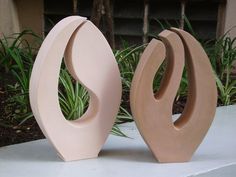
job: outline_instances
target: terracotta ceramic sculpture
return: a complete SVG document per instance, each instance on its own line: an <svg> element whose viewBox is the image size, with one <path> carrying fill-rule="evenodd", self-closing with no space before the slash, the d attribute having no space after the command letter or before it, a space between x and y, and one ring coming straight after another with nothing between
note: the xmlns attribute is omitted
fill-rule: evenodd
<svg viewBox="0 0 236 177"><path fill-rule="evenodd" d="M118 111L121 98L121 81L118 67L112 51L102 33L89 21L84 18L76 16L72 16L64 19L57 24L55 26L46 37L40 49L34 65L30 82L30 100L32 109L35 117L40 127L47 138L51 141L61 158L67 161L96 157L109 134L115 120L116 115ZM60 109L58 97L58 82L61 62L65 52L65 62L69 71L75 79L79 81L88 90L90 97L89 107L86 113L80 119L73 121L67 121L64 117Z"/></svg>
<svg viewBox="0 0 236 177"><path fill-rule="evenodd" d="M153 39L146 48L136 69L131 88L131 108L135 121L142 136L157 159L161 162L182 162L190 160L193 154L205 136L213 120L216 108L217 98L217 92L213 72L208 58L200 44L188 33L182 30L173 28L171 31L167 30L161 32L159 36L162 41ZM188 87L188 96L187 103L183 112L179 119L173 123L172 118L172 107L180 82L184 65L186 61L189 86ZM167 66L165 75L161 83L161 88L154 96L152 87L155 74L165 58L167 61Z"/></svg>

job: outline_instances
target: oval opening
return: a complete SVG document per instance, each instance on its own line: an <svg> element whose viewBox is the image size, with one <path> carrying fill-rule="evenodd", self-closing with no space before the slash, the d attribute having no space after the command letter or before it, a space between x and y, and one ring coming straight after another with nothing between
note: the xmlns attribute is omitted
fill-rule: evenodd
<svg viewBox="0 0 236 177"><path fill-rule="evenodd" d="M175 115L173 116L172 117L172 122L175 124L176 121L180 118L182 113L183 113L187 100L188 88L188 84L186 67L184 67L184 68L180 85L177 93L176 94L175 99L172 106L172 115ZM153 82L153 93L155 98L158 99L162 92L162 84L165 72L167 67L167 63L166 59L165 59L159 68L155 75Z"/></svg>
<svg viewBox="0 0 236 177"><path fill-rule="evenodd" d="M175 100L173 104L172 111L172 115L175 115L173 116L172 117L173 123L178 127L176 123L177 123L177 120L180 121L181 116L184 110L185 106L187 102L188 88L188 83L186 67L184 67L184 68L181 81L179 87L177 94L176 92Z"/></svg>
<svg viewBox="0 0 236 177"><path fill-rule="evenodd" d="M158 69L154 77L153 82L153 93L155 98L158 99L159 96L161 92L162 88L162 84L163 80L167 65L167 63L166 58Z"/></svg>
<svg viewBox="0 0 236 177"><path fill-rule="evenodd" d="M58 89L58 97L60 105L61 110L66 120L72 121L77 120L79 120L84 114L87 110L89 106L89 103L90 97L86 88L82 86L79 82L72 78L68 71L65 67L62 67L60 73Z"/></svg>

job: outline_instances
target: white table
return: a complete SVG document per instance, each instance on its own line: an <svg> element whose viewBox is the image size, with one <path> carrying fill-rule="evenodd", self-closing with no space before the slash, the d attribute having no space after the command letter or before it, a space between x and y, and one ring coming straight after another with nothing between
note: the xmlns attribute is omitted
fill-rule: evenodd
<svg viewBox="0 0 236 177"><path fill-rule="evenodd" d="M133 123L122 125L122 129L132 138L123 138L110 135L99 156L97 159L91 159L73 162L63 162L57 157L56 153L47 140L41 140L15 145L0 148L0 177L194 177L236 177L236 105L234 106L222 107L218 108L214 122L202 144L200 146L190 162L184 163L171 163L161 164L156 161L150 152L142 139Z"/></svg>

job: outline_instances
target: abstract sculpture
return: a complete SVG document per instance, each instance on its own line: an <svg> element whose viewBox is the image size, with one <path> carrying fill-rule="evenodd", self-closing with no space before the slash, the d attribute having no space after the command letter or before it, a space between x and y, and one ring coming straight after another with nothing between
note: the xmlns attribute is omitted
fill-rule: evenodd
<svg viewBox="0 0 236 177"><path fill-rule="evenodd" d="M72 16L64 19L54 26L44 41L40 49L33 68L30 83L30 100L32 109L35 117L40 127L44 134L53 145L61 158L67 161L96 157L105 141L112 127L119 108L121 97L121 81L118 66L112 51L102 33L89 21L84 18L77 16ZM80 119L73 121L67 121L64 117L60 109L58 97L58 82L61 62L65 52L65 62L68 69L72 76L82 84L88 90L90 97L89 107L87 111Z"/></svg>
<svg viewBox="0 0 236 177"><path fill-rule="evenodd" d="M132 83L131 90L131 110L138 128L142 136L156 158L161 162L182 162L190 160L193 154L205 136L213 120L216 108L217 98L217 92L213 72L208 58L200 44L188 33L179 29L172 28L171 31L165 30L158 35L162 41L154 39L150 42L144 52L136 69ZM187 103L181 116L173 124L172 117L172 106L181 80L183 68L186 61L186 64L189 82ZM166 57L167 63L166 72L162 80L160 89L154 96L153 92L152 85L155 74Z"/></svg>
<svg viewBox="0 0 236 177"><path fill-rule="evenodd" d="M33 68L30 83L30 99L32 110L37 121L44 134L53 145L61 158L67 161L96 157L105 141L112 127L119 109L121 98L121 81L118 66L112 51L102 33L89 21L82 17L76 16L72 16L64 19L54 26L44 41L40 49ZM217 98L217 92L214 77L208 57L199 43L188 33L179 29L172 28L171 30L165 30L158 35L162 41L153 39L146 48L136 69L132 83L130 94L131 108L135 121L142 136L156 158L161 162L182 162L190 160L193 154L205 136L213 120L216 108ZM58 97L58 84L60 68L63 56L65 56L65 63L70 73L74 79L79 81L89 91L90 99L88 110L81 118L74 121L67 121L61 112ZM187 104L181 116L173 124L172 117L172 106L180 83L185 61L186 63L189 83ZM166 57L167 63L166 72L162 80L160 89L157 93L153 93L152 85L155 74Z"/></svg>

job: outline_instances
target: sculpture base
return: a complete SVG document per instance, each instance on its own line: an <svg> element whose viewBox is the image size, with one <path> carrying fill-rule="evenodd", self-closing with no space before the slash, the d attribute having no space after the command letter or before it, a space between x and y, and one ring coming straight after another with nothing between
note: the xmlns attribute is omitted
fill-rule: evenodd
<svg viewBox="0 0 236 177"><path fill-rule="evenodd" d="M110 135L98 158L64 163L58 156L47 140L41 140L15 145L0 148L0 176L7 177L38 177L50 177L52 176L57 177L61 176L72 177L82 177L86 176L93 177L119 177L124 176L141 177L145 176L152 177L188 177L192 176L199 177L210 177L214 176L231 177L235 177L236 171L236 143L235 139L236 131L236 106L230 106L217 108L216 118L205 139L190 161L185 163L158 163L153 156L143 141L133 123L122 125L122 128L130 138L124 138Z"/></svg>

